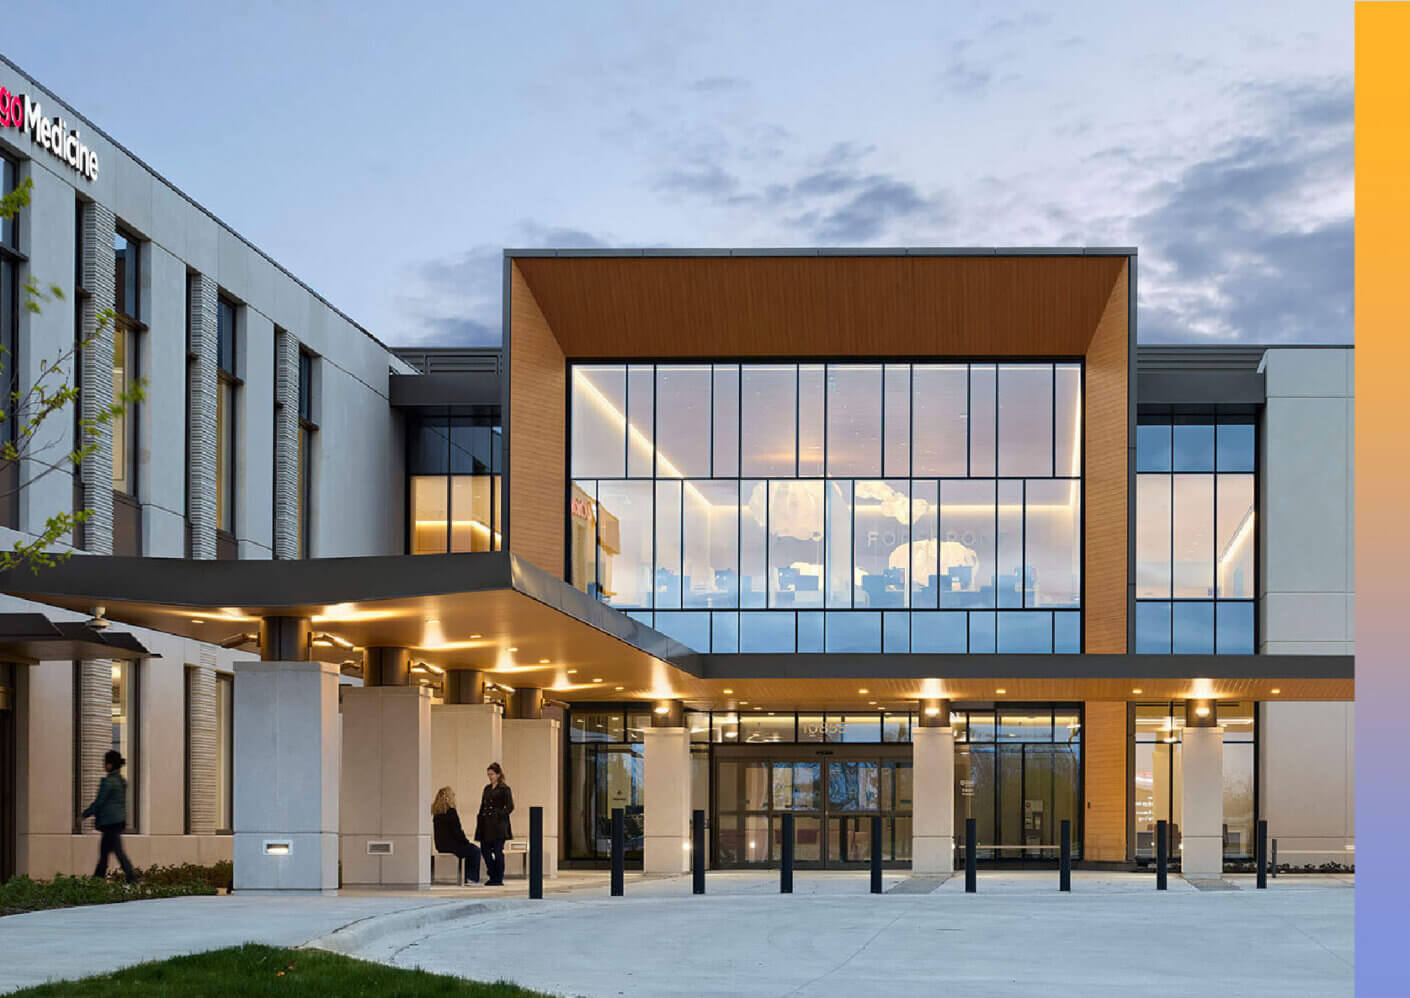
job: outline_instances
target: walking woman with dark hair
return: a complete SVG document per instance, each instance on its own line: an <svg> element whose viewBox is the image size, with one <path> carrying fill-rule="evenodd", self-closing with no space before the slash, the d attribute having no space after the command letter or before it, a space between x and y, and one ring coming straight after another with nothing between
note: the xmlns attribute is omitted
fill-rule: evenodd
<svg viewBox="0 0 1410 998"><path fill-rule="evenodd" d="M487 768L488 783L482 793L482 800L476 827L476 838L480 844L486 868L486 886L503 886L504 864L503 848L505 842L513 837L509 817L514 809L512 793L504 778L503 770L498 762L492 762Z"/></svg>
<svg viewBox="0 0 1410 998"><path fill-rule="evenodd" d="M122 847L121 834L126 824L127 784L120 771L125 761L117 750L108 750L103 757L106 775L101 779L96 798L82 813L82 817L94 817L95 825L101 833L99 860L95 868L94 878L106 878L110 855L115 854L129 884L135 883L137 878L132 865Z"/></svg>

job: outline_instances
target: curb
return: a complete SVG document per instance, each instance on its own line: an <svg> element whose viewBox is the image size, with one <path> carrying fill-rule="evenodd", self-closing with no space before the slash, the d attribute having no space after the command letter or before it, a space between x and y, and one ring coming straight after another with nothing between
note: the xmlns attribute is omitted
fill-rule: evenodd
<svg viewBox="0 0 1410 998"><path fill-rule="evenodd" d="M297 948L319 949L344 955L355 955L366 946L390 935L412 931L443 923L507 909L515 905L512 899L498 900L491 899L482 901L447 901L422 905L407 909L367 916L342 926L329 933L301 944Z"/></svg>

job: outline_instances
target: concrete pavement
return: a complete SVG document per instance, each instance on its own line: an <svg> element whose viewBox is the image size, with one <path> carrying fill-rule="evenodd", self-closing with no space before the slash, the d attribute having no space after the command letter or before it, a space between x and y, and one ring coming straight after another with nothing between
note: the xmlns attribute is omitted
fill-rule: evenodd
<svg viewBox="0 0 1410 998"><path fill-rule="evenodd" d="M689 897L689 878L628 886L628 898L610 899L589 890L492 913L476 914L423 931L385 934L352 953L390 964L491 980L500 978L554 994L596 996L641 995L933 995L938 992L998 998L1041 995L1122 996L1147 993L1152 987L1221 995L1318 998L1353 994L1353 886L1349 878L1281 878L1265 892L1231 878L1233 889L1209 893L1173 877L1168 892L1159 895L1148 875L1075 873L1072 895L1058 894L1053 873L984 873L977 895L965 895L961 876L924 893L866 894L866 877L799 874L794 896L780 896L773 876L712 873L706 897Z"/></svg>
<svg viewBox="0 0 1410 998"><path fill-rule="evenodd" d="M916 880L888 871L882 896L869 895L864 873L796 873L794 895L780 896L774 872L711 871L706 897L692 897L690 879L628 877L625 898L609 898L605 873L567 873L549 884L545 901L528 902L521 882L496 891L440 887L428 892L345 892L339 896L231 895L76 908L0 918L0 990L106 972L137 962L253 941L290 946L308 944L382 962L489 980L502 978L551 993L571 995L932 995L939 988L974 996L1119 995L1125 998L1164 983L1220 995L1351 996L1353 877L1282 876L1256 892L1251 877L1230 875L1228 890L1204 891L1172 876L1168 893L1156 893L1151 875L1076 871L1071 895L1058 894L1055 872L981 872L979 895L964 895L962 878Z"/></svg>

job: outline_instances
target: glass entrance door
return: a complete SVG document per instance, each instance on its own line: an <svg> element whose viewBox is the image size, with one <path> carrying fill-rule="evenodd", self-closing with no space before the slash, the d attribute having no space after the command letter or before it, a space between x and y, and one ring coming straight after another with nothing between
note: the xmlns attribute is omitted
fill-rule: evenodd
<svg viewBox="0 0 1410 998"><path fill-rule="evenodd" d="M911 763L908 749L862 748L802 749L782 746L775 748L717 749L715 775L716 864L723 867L776 865L782 858L783 816L791 812L794 818L795 863L799 869L863 867L871 860L871 817L882 818L883 862L908 862L911 854Z"/></svg>

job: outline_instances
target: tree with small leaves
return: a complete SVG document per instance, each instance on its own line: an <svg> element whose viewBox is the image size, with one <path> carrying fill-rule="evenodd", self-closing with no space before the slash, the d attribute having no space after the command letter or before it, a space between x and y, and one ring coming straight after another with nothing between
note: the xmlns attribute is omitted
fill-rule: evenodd
<svg viewBox="0 0 1410 998"><path fill-rule="evenodd" d="M8 472L2 480L18 484L0 490L0 498L12 498L54 472L73 472L104 443L104 429L145 397L145 379L135 379L90 418L78 414L79 386L71 375L76 369L76 362L119 318L111 308L98 313L92 332L50 358L39 359L32 385L21 387L19 377L3 377L13 360L0 344L0 377L10 386L0 406L0 423L9 429L0 441L0 469L29 464L29 478ZM72 551L55 547L91 517L91 510L53 512L31 539L17 541L12 548L0 551L0 571L26 567L34 571L68 558ZM42 288L31 275L23 287L23 307L29 314L41 314L46 303L64 301L67 295L57 283ZM33 181L28 178L0 200L0 219L12 220L29 204ZM40 431L56 414L66 412L72 405L78 432L73 435Z"/></svg>

